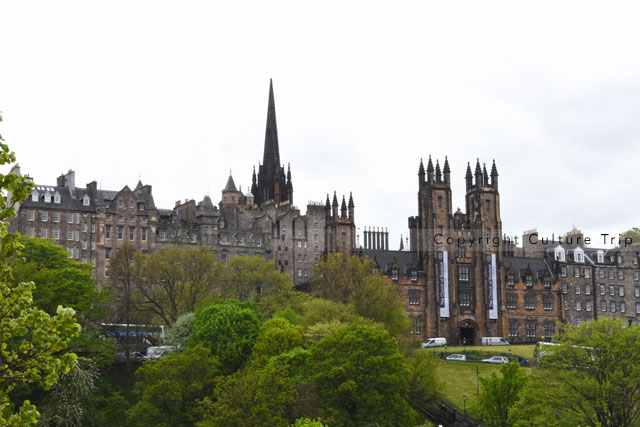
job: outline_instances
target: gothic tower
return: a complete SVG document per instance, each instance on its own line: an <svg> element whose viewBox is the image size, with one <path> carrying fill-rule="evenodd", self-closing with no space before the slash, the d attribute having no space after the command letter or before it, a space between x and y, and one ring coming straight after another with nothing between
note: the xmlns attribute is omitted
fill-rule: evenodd
<svg viewBox="0 0 640 427"><path fill-rule="evenodd" d="M338 202L337 194L334 191L333 201L331 205L329 202L329 196L327 195L325 207L325 225L326 229L325 246L325 254L335 252L339 252L348 258L355 252L356 241L355 243L356 234L355 219L354 214L355 206L352 195L350 194L348 205L343 195L341 206Z"/></svg>
<svg viewBox="0 0 640 427"><path fill-rule="evenodd" d="M268 200L272 200L277 203L281 203L287 201L293 203L293 188L290 169L285 173L284 165L280 165L279 147L272 79L270 82L268 107L263 160L259 165L257 178L254 170L252 178L252 186L251 191L255 198L255 203L261 206Z"/></svg>

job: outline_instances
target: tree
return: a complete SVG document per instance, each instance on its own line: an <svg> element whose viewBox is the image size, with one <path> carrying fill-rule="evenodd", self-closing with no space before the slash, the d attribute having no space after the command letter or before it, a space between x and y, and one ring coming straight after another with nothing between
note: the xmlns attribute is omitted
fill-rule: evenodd
<svg viewBox="0 0 640 427"><path fill-rule="evenodd" d="M321 260L312 277L312 285L313 293L318 297L353 305L356 314L382 323L391 334L396 337L403 336L407 333L410 326L410 322L398 293L396 285L385 282L383 278L376 270L373 261L355 256L345 260L340 253L331 253L325 260Z"/></svg>
<svg viewBox="0 0 640 427"><path fill-rule="evenodd" d="M519 366L516 360L510 363L501 365L500 370L503 377L499 377L494 373L488 378L480 378L482 385L482 391L479 396L476 404L472 411L482 417L487 426L493 426L506 427L512 425L512 421L509 416L509 411L519 399L521 391L527 383L527 379L526 375Z"/></svg>
<svg viewBox="0 0 640 427"><path fill-rule="evenodd" d="M544 403L566 419L572 420L574 425L629 426L637 424L640 408L640 326L627 326L624 320L613 320L606 317L595 321L583 322L579 328L566 323L554 337L554 341L560 345L550 347L539 373L545 379L541 387L554 392L544 393L548 397Z"/></svg>
<svg viewBox="0 0 640 427"><path fill-rule="evenodd" d="M630 237L632 238L633 242L640 242L640 228L636 227L633 227L633 228L623 233L621 233L621 236Z"/></svg>
<svg viewBox="0 0 640 427"><path fill-rule="evenodd" d="M220 377L219 364L216 358L204 346L197 346L183 352L170 354L158 360L145 362L136 373L137 380L134 391L139 397L138 403L128 411L128 418L132 425L177 426L191 426L201 419L202 414L199 407L199 402L212 394Z"/></svg>
<svg viewBox="0 0 640 427"><path fill-rule="evenodd" d="M140 275L134 283L136 296L136 310L153 313L157 317L166 325L174 323L180 315L195 311L199 302L212 300L217 296L216 283L223 268L222 264L216 262L214 253L204 246L188 249L172 246L165 249L161 249L148 255L135 258L139 266Z"/></svg>
<svg viewBox="0 0 640 427"><path fill-rule="evenodd" d="M437 370L438 359L430 352L425 349L419 349L413 351L407 361L410 370L409 383L409 393L408 400L415 408L419 408L423 407L439 395L439 390L445 385L438 379Z"/></svg>
<svg viewBox="0 0 640 427"><path fill-rule="evenodd" d="M191 346L201 344L210 350L213 355L217 357L221 365L221 369L224 374L228 374L234 372L243 366L250 356L261 326L260 314L255 304L250 301L241 302L234 300L217 300L195 312L196 317L190 342Z"/></svg>
<svg viewBox="0 0 640 427"><path fill-rule="evenodd" d="M166 337L166 344L172 346L178 350L183 350L187 348L191 336L193 332L193 326L195 322L195 313L187 313L180 316L171 326L167 332Z"/></svg>
<svg viewBox="0 0 640 427"><path fill-rule="evenodd" d="M351 426L375 423L382 425L411 425L417 415L406 401L409 390L409 370L393 339L388 332L369 322L355 322L332 331L311 348L311 381L323 402L327 419L331 418L336 425Z"/></svg>
<svg viewBox="0 0 640 427"><path fill-rule="evenodd" d="M266 260L260 256L234 256L224 268L218 280L220 296L227 299L233 298L241 301L250 300L258 301L265 297L279 294L292 290L293 286L290 278L287 274L274 269L274 260Z"/></svg>
<svg viewBox="0 0 640 427"><path fill-rule="evenodd" d="M302 336L301 329L290 324L289 321L283 318L274 318L262 324L262 328L254 346L252 356L256 362L262 364L266 362L270 357L275 356L302 345Z"/></svg>
<svg viewBox="0 0 640 427"><path fill-rule="evenodd" d="M57 307L55 315L50 315L34 306L33 301L34 284L30 283L13 283L11 260L18 256L21 248L17 235L8 233L8 221L15 216L14 205L25 199L30 193L33 185L29 180L11 172L7 174L0 174L0 426L15 426L35 423L39 415L34 405L26 400L16 412L10 401L10 393L18 385L30 383L40 384L47 389L54 385L62 372L68 372L76 363L76 356L71 353L59 354L65 349L72 338L78 335L81 326L74 319L75 311L70 308ZM0 136L0 166L15 162L15 157Z"/></svg>

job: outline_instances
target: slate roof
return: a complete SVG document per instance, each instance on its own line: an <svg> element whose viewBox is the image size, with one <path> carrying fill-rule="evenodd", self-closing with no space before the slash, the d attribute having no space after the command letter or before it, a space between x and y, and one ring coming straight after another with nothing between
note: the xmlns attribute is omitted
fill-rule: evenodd
<svg viewBox="0 0 640 427"><path fill-rule="evenodd" d="M553 280L554 278L553 271L544 258L511 257L504 257L504 264L505 272L507 272L511 269L513 269L516 278L520 278L526 275L527 270L530 270L533 276L534 280L537 280L545 274L547 271Z"/></svg>
<svg viewBox="0 0 640 427"><path fill-rule="evenodd" d="M361 255L365 256L370 259L373 260L383 273L385 273L389 271L395 262L397 262L399 271L402 274L408 274L412 266L417 266L417 257L415 252L386 250L362 249L360 251Z"/></svg>

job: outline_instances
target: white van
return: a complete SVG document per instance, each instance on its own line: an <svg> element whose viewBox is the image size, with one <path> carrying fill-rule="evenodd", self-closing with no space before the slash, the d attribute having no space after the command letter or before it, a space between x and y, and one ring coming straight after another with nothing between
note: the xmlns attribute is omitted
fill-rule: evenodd
<svg viewBox="0 0 640 427"><path fill-rule="evenodd" d="M510 345L510 343L505 339L501 337L482 337L481 340L481 345L485 346L494 345Z"/></svg>
<svg viewBox="0 0 640 427"><path fill-rule="evenodd" d="M161 357L174 350L173 346L156 346L154 347L148 347L147 350L146 360L155 360L160 358Z"/></svg>
<svg viewBox="0 0 640 427"><path fill-rule="evenodd" d="M440 338L429 338L424 341L421 345L422 348L447 346L447 343L446 338L438 337Z"/></svg>

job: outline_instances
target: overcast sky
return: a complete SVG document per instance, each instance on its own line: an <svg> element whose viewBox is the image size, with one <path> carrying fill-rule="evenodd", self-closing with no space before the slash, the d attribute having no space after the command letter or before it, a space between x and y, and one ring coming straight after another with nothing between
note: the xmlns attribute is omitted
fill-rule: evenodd
<svg viewBox="0 0 640 427"><path fill-rule="evenodd" d="M513 235L536 226L542 233L565 232L574 226L592 235L620 232L640 224L638 161L640 157L640 7L637 2L477 2L364 2L59 1L0 2L0 108L4 119L0 132L16 154L23 171L42 184L54 184L57 175L75 169L77 186L96 180L103 189L118 190L139 180L152 186L157 207L172 208L178 199L202 199L207 192L217 202L231 168L236 184L248 189L253 165L262 160L270 77L274 83L281 161L291 164L295 204L305 211L308 200L323 201L328 193L353 194L360 235L364 226L388 226L392 250L407 231L407 217L417 214L417 174L420 158L450 158L454 207L464 207L466 161L498 163L503 231Z"/></svg>

